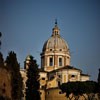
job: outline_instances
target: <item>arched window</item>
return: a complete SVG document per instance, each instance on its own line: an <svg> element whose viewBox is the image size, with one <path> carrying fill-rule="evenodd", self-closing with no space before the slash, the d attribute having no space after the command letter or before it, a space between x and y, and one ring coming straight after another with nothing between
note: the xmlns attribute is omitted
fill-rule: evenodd
<svg viewBox="0 0 100 100"><path fill-rule="evenodd" d="M49 59L49 66L53 66L53 58L51 56Z"/></svg>
<svg viewBox="0 0 100 100"><path fill-rule="evenodd" d="M59 66L62 66L62 58L59 58Z"/></svg>

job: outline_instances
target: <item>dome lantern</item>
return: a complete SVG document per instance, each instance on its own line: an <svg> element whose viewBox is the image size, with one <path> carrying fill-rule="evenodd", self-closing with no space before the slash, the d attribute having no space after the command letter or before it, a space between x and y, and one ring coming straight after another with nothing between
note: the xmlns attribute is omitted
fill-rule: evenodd
<svg viewBox="0 0 100 100"><path fill-rule="evenodd" d="M60 29L58 27L57 22L57 18L55 21L55 25L53 29L52 30L52 36L59 35L60 35Z"/></svg>

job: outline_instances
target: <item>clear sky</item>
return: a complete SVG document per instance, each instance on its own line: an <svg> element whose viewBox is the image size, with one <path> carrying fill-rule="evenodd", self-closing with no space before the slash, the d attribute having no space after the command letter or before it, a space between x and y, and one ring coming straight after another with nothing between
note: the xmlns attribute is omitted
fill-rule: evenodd
<svg viewBox="0 0 100 100"><path fill-rule="evenodd" d="M69 46L71 54L71 65L75 67L83 70L83 73L90 74L91 76L91 80L97 80L98 70L100 67L100 0L0 0L0 32L2 32L2 39L1 37L2 42L1 51L3 54L5 59L8 54L9 51L14 51L17 55L18 60L22 68L24 65L24 63L26 56L30 54L34 56L37 61L37 62L40 66L40 53L41 53L44 42L51 36L52 32L52 28L54 27L55 19L57 18L61 36L66 40Z"/></svg>

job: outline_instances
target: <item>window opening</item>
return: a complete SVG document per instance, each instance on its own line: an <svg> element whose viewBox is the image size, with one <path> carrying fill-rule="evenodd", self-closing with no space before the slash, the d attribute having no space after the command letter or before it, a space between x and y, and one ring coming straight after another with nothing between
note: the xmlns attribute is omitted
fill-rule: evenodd
<svg viewBox="0 0 100 100"><path fill-rule="evenodd" d="M53 58L50 58L49 65L52 66L53 66Z"/></svg>
<svg viewBox="0 0 100 100"><path fill-rule="evenodd" d="M62 58L59 58L59 66L62 66Z"/></svg>
<svg viewBox="0 0 100 100"><path fill-rule="evenodd" d="M45 78L42 78L42 80L45 80Z"/></svg>
<svg viewBox="0 0 100 100"><path fill-rule="evenodd" d="M52 49L49 50L52 51Z"/></svg>
<svg viewBox="0 0 100 100"><path fill-rule="evenodd" d="M72 78L76 77L74 76L76 75L71 75Z"/></svg>
<svg viewBox="0 0 100 100"><path fill-rule="evenodd" d="M59 94L62 94L61 90L60 92L59 90Z"/></svg>

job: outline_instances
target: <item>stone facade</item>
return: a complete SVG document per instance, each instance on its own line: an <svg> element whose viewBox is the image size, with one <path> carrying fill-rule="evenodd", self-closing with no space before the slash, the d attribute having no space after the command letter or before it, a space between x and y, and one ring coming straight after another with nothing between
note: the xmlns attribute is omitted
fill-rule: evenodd
<svg viewBox="0 0 100 100"><path fill-rule="evenodd" d="M60 29L58 27L57 22L55 22L55 25L53 29L52 30L52 34L50 38L44 43L41 55L41 66L39 76L40 74L40 79L39 77L40 83L40 88L41 100L66 100L65 94L62 94L61 90L58 88L60 84L69 82L70 81L85 81L89 80L89 75L83 74L81 70L70 65L71 58L70 53L69 47L66 41L61 37L60 33ZM21 72L24 79L24 84L26 79L25 76L25 70L27 70L28 66L29 60L31 56L27 56L25 62L25 69Z"/></svg>

